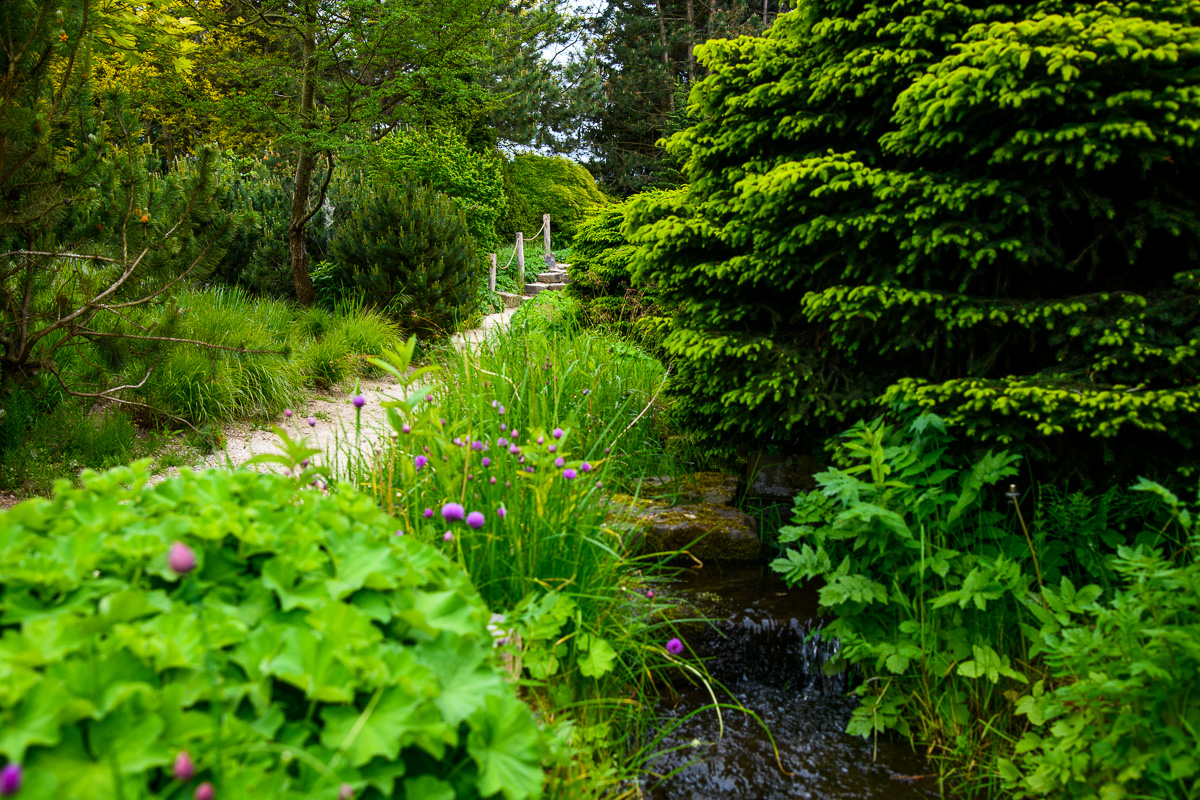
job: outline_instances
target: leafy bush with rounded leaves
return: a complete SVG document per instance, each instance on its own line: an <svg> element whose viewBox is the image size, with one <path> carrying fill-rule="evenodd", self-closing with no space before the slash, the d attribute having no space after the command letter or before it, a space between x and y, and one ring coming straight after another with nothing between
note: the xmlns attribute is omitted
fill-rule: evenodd
<svg viewBox="0 0 1200 800"><path fill-rule="evenodd" d="M505 190L508 194L508 214L499 221L498 232L507 239L512 239L519 230L530 238L543 225L542 214L551 214L552 235L558 247L570 243L580 221L590 212L609 203L609 198L598 189L594 178L583 166L567 158L527 154L518 156L504 165Z"/></svg>
<svg viewBox="0 0 1200 800"><path fill-rule="evenodd" d="M21 800L86 800L183 796L204 780L216 784L216 797L314 798L335 796L346 783L358 798L497 797L512 800L541 796L545 739L494 663L486 610L463 572L435 549L394 533L396 524L367 496L349 491L329 495L282 476L247 471L190 473L147 488L145 463L101 473L84 473L82 489L60 481L54 500L32 499L0 515L0 755L26 768ZM175 782L171 764L185 750L197 766L194 777ZM195 570L176 573L188 560L167 558L177 541L195 553Z"/></svg>
<svg viewBox="0 0 1200 800"><path fill-rule="evenodd" d="M471 313L481 275L464 215L449 197L409 179L378 187L378 191L358 202L338 229L331 248L331 259L342 270L335 280L361 298L368 305L395 315L402 326L410 330L447 331Z"/></svg>

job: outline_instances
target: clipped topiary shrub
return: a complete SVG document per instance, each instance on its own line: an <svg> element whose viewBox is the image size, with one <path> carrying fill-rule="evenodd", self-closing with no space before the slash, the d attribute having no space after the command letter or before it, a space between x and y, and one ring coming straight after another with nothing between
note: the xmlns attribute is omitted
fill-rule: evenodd
<svg viewBox="0 0 1200 800"><path fill-rule="evenodd" d="M530 154L518 156L504 165L505 190L508 194L508 214L499 222L498 231L506 239L513 239L518 230L530 237L542 226L542 214L550 214L554 247L560 247L570 243L579 223L587 213L607 204L610 200L597 187L593 176L580 164L563 157L548 157Z"/></svg>
<svg viewBox="0 0 1200 800"><path fill-rule="evenodd" d="M339 227L331 248L331 259L342 271L335 280L358 295L368 305L393 314L404 328L415 331L447 331L472 312L477 286L482 277L464 216L449 197L410 180L392 182L356 204L345 221Z"/></svg>
<svg viewBox="0 0 1200 800"><path fill-rule="evenodd" d="M691 428L723 438L812 444L893 401L929 407L975 442L1019 443L1042 462L1108 481L1148 466L1195 466L1200 430L1200 271L1199 139L1200 97L1194 90L1200 63L1200 6L1158 0L1136 3L839 2L820 0L779 18L765 37L712 42L697 49L711 74L692 91L701 121L672 138L668 149L686 159L689 188L634 204L639 277L657 283L665 301L678 304L666 346L680 361L675 384Z"/></svg>
<svg viewBox="0 0 1200 800"><path fill-rule="evenodd" d="M396 534L394 521L364 494L300 489L301 480L246 471L189 473L148 488L144 463L82 478L83 489L60 482L54 500L31 499L0 516L0 755L23 768L21 800L79 800L192 796L194 788L211 781L217 798L531 798L541 795L545 739L494 663L487 611L461 570L433 548Z"/></svg>

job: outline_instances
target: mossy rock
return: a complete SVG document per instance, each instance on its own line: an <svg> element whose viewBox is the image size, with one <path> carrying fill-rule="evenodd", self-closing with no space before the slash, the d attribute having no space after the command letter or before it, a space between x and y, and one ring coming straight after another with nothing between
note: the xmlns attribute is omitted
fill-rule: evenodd
<svg viewBox="0 0 1200 800"><path fill-rule="evenodd" d="M700 472L675 478L667 477L649 478L643 482L643 491L646 496L659 498L672 497L674 502L697 503L732 506L738 494L739 480L737 476L719 472Z"/></svg>
<svg viewBox="0 0 1200 800"><path fill-rule="evenodd" d="M669 553L686 551L699 560L758 560L762 555L756 520L739 510L712 503L698 503L690 505L647 509L640 514L641 536L637 549L644 553Z"/></svg>

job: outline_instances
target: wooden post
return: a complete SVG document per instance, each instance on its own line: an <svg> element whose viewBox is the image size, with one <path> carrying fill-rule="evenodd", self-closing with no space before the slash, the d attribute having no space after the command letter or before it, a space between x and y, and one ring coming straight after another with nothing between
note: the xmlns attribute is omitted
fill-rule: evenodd
<svg viewBox="0 0 1200 800"><path fill-rule="evenodd" d="M489 281L488 280L489 291L494 292L496 284L497 264L497 255L494 253L489 254L490 258Z"/></svg>
<svg viewBox="0 0 1200 800"><path fill-rule="evenodd" d="M547 255L552 253L551 244L551 239L550 214L543 214L544 247L544 251Z"/></svg>
<svg viewBox="0 0 1200 800"><path fill-rule="evenodd" d="M518 269L517 276L517 283L522 293L524 292L525 276L525 264L524 241L523 232L517 232L516 237L516 256Z"/></svg>

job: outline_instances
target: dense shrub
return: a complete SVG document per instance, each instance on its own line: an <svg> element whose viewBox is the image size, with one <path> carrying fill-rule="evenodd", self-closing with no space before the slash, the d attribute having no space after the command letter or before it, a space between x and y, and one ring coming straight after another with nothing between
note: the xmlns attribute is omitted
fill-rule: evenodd
<svg viewBox="0 0 1200 800"><path fill-rule="evenodd" d="M181 797L202 781L216 783L216 797L316 798L353 795L360 798L499 797L512 800L540 796L545 740L494 664L486 610L461 570L433 548L394 533L396 525L367 495L300 488L308 479L244 472L188 473L146 489L144 465L83 476L84 489L61 483L54 500L29 500L0 516L0 755L25 766L22 800ZM192 549L196 570L180 576L167 556L176 542ZM171 768L181 751L190 754L196 774L174 781Z"/></svg>
<svg viewBox="0 0 1200 800"><path fill-rule="evenodd" d="M449 197L409 179L392 182L358 204L339 227L331 249L331 259L341 270L338 280L358 295L364 303L394 315L406 329L425 331L446 331L470 314L478 283L482 278L463 213Z"/></svg>
<svg viewBox="0 0 1200 800"><path fill-rule="evenodd" d="M1102 453L1112 460L1102 478L1155 461L1166 467L1195 463L1200 404L1196 351L1200 343L1200 274L1192 268L1200 251L1197 139L1200 6L1160 0L1129 3L839 2L820 0L780 17L765 37L711 42L697 50L711 74L691 92L702 121L672 138L668 149L686 159L689 188L634 204L639 273L679 306L666 345L681 359L676 385L695 430L777 442L820 442L854 419L877 414L881 397L932 408L978 442L1015 443L1058 464L1095 469Z"/></svg>
<svg viewBox="0 0 1200 800"><path fill-rule="evenodd" d="M461 134L451 128L433 130L415 129L393 133L370 150L368 177L372 186L380 189L414 177L420 182L450 197L463 214L476 250L480 254L494 251L498 242L495 225L503 217L508 202L504 192L501 156L495 151L479 152L471 148Z"/></svg>
<svg viewBox="0 0 1200 800"><path fill-rule="evenodd" d="M570 243L579 223L587 213L607 204L609 199L597 188L594 178L583 166L566 158L528 154L518 156L504 164L504 178L505 190L508 195L508 214L500 222L498 229L503 238L512 239L519 230L530 238L543 224L543 214L551 214L552 244L565 245Z"/></svg>
<svg viewBox="0 0 1200 800"><path fill-rule="evenodd" d="M510 324L513 328L531 333L539 332L544 333L548 332L569 333L579 330L582 310L579 301L561 291L543 291L534 297L523 302L513 314Z"/></svg>

